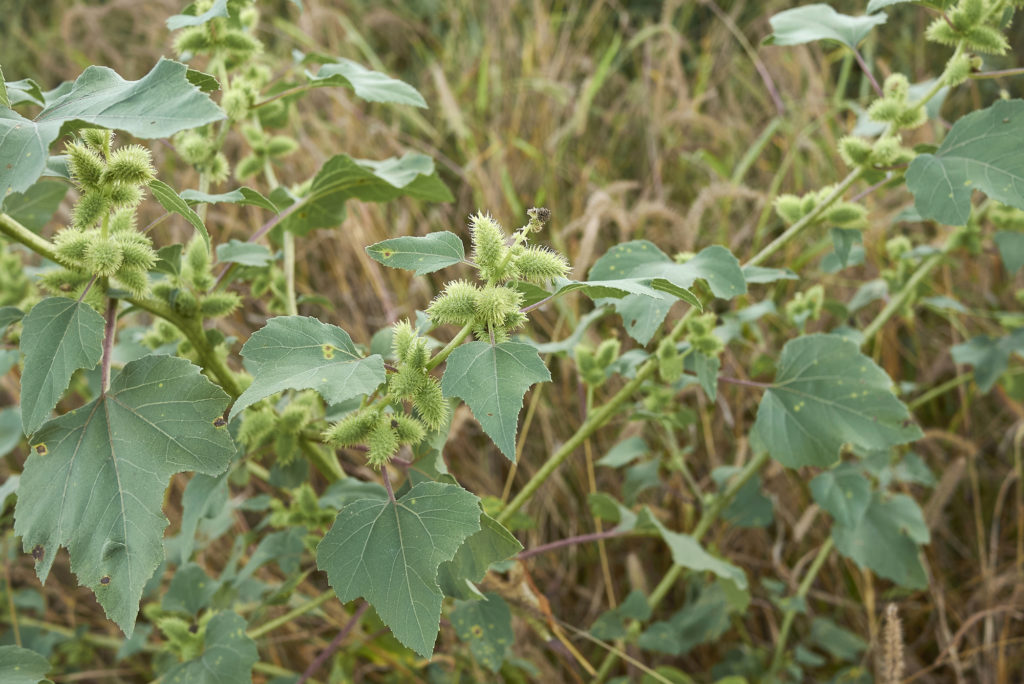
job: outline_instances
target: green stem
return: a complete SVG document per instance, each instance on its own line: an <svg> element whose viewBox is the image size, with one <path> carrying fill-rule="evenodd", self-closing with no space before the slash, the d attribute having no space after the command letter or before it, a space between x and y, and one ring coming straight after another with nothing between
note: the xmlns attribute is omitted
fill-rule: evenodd
<svg viewBox="0 0 1024 684"><path fill-rule="evenodd" d="M891 297L887 304L863 331L865 344L877 334L885 323L893 316L910 296L914 293L921 282L942 260L948 249L948 245L947 248L938 253L931 255L921 263L895 296Z"/></svg>
<svg viewBox="0 0 1024 684"><path fill-rule="evenodd" d="M293 233L286 230L283 235L283 264L285 276L286 312L289 315L294 316L298 315L295 282L295 238Z"/></svg>
<svg viewBox="0 0 1024 684"><path fill-rule="evenodd" d="M790 603L791 607L786 610L780 632L777 638L775 650L770 669L770 675L776 675L782 667L786 643L791 626L797 612L796 607L806 596L818 573L834 547L833 537L829 536L819 549L818 553Z"/></svg>
<svg viewBox="0 0 1024 684"><path fill-rule="evenodd" d="M12 217L4 213L0 213L0 232L14 240L19 242L38 254L46 258L59 263L55 248L52 243L28 229Z"/></svg>
<svg viewBox="0 0 1024 684"><path fill-rule="evenodd" d="M332 452L326 453L316 444L303 437L300 440L300 447L306 455L309 460L326 479L330 483L346 478L348 476L341 467Z"/></svg>
<svg viewBox="0 0 1024 684"><path fill-rule="evenodd" d="M307 602L284 614L247 631L247 636L255 640L305 614L311 611L330 600L334 599L337 596L333 590L328 590Z"/></svg>
<svg viewBox="0 0 1024 684"><path fill-rule="evenodd" d="M458 346L472 333L472 324L466 324L447 345L443 348L433 357L428 362L425 367L428 372L442 363L452 352Z"/></svg>

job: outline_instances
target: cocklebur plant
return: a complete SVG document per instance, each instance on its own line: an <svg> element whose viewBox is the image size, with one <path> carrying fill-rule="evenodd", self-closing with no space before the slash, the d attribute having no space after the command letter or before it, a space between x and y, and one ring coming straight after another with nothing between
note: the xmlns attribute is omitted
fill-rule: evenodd
<svg viewBox="0 0 1024 684"><path fill-rule="evenodd" d="M948 3L954 53L937 82L916 96L906 76L889 75L865 116L883 130L838 143L851 174L834 185L776 199L782 232L743 263L722 245L671 258L648 239L617 243L572 281L568 259L542 244L549 211L532 209L525 226L509 233L488 213L470 217L468 259L462 235L446 231L388 239L365 248L370 259L420 276L453 269L425 312L411 312L384 332L389 344L356 340L336 325L297 313L294 240L340 222L347 199L451 198L422 155L368 163L337 154L314 177L279 183L274 165L293 145L266 131L286 122L292 100L308 88L344 85L360 95L416 106L422 99L410 86L343 60L301 59L322 68L294 83L270 85L253 29L258 17L251 3L217 0L174 18L182 60L194 56L213 76L165 60L137 84L103 71L87 71L40 120L86 121L69 150L71 178L83 190L69 232L47 241L4 214L2 233L63 266L54 296L43 299L19 284L2 311L3 326L20 326L22 428L30 454L20 474L13 530L45 579L60 546L68 547L72 571L130 637L140 609L169 645L146 671L167 681L197 681L209 670L244 682L255 667L269 675L298 676L262 660L256 640L325 606L346 602L352 630L370 605L379 620L359 638L370 639L380 623L419 657L433 654L444 613L480 664L496 672L509 664L513 611L556 635L558 623L516 561L532 556L511 533L565 461L582 451L590 468L623 468L622 502L588 482L594 519L616 527L556 545L657 537L672 559L658 583L603 614L591 633L621 646L567 647L582 668L605 680L626 648L644 658L682 657L742 619L755 592L767 592L781 617L773 653L756 643L696 678L763 674L761 681L830 677L844 663L821 664L788 646L816 576L832 558L910 593L928 584L921 551L930 533L918 504L899 487L924 480L904 446L922 435L889 374L864 353L896 313L911 315L928 272L967 248L983 245L993 224L1003 261L1020 260L1016 212L1024 202L999 181L1018 172L1002 154L1024 118L1020 101L1001 102L956 121L941 147L919 153L902 139L927 125L927 101L969 79L1013 3L993 1ZM960 226L940 248L920 249L909 236L887 234L875 254L885 254L887 300L866 326L832 319L822 283L787 283L812 271L765 267L766 261L815 227L875 235L864 198L905 176L919 217ZM442 455L452 417L463 403L495 448L476 449L477 462L515 460L524 450L519 420L527 391L552 377L549 354L571 357L584 411L569 437L542 450L519 487L511 477L505 497L460 486L467 464ZM780 586L754 585L730 553L728 535L705 541L711 530L769 525L774 505L759 489L770 461L794 470L800 495L819 506L824 535L792 597ZM184 217L198 232L187 244L161 245L151 264L112 239L135 220L123 214L145 187L167 211ZM578 290L594 301L593 319L621 320L624 333L604 340L578 329L563 340L543 344L529 314ZM141 172L144 151L111 145L107 126L138 136L172 136L176 150L198 173L198 190L179 192ZM271 213L249 242L216 243L195 204L246 203ZM712 469L698 438L720 407L730 407L749 425L740 462ZM271 287L281 312L251 334L238 354L216 320ZM992 387L1018 341L971 340L953 356L975 366L979 386ZM128 332L118 322L141 311L151 316L140 339L155 352L118 364L112 349ZM171 475L194 472L183 492L181 528L166 541L161 506ZM776 44L838 35L816 7L798 9L803 27L794 37L776 17ZM681 514L642 492L657 487L661 467L681 476L690 492ZM41 171L3 147L0 179L16 191L29 190ZM232 546L223 567L203 557L242 512L258 523ZM781 333L794 337L778 350L746 329L781 308ZM4 133L51 135L51 128L5 109ZM596 437L613 437L632 418L641 428L593 463ZM221 144L236 132L250 147L234 165ZM154 84L172 92L181 109L171 118L162 109L169 97L144 96ZM774 360L774 380L746 361L753 348ZM848 42L855 52L864 23L838 16ZM253 580L270 563L288 579L275 588ZM235 174L263 187L207 192ZM144 287L120 281L128 261L143 266ZM147 586L163 562L168 583L156 599ZM98 383L74 383L73 372L99 366ZM725 391L760 393L756 412ZM971 209L974 187L990 196L984 211ZM279 232L280 256L259 241ZM24 284L23 270L12 266L8 281ZM85 104L100 97L109 117ZM994 142L977 133L1006 128ZM284 602L288 607L279 618L265 612ZM665 610L677 589L687 600ZM99 231L89 244L74 231ZM423 665L399 652L404 668ZM860 181L872 186L845 200Z"/></svg>

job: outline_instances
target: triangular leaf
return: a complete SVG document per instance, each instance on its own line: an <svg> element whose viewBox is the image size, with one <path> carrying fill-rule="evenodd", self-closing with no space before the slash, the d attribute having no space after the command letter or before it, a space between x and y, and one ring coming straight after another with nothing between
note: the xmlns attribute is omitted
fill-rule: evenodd
<svg viewBox="0 0 1024 684"><path fill-rule="evenodd" d="M246 633L246 621L236 613L228 611L216 614L206 625L204 648L202 655L195 659L175 666L163 676L162 680L170 684L251 684L253 667L260 658L255 642Z"/></svg>
<svg viewBox="0 0 1024 684"><path fill-rule="evenodd" d="M466 539L479 529L480 509L477 497L458 486L434 482L421 482L396 501L359 500L344 507L317 549L317 566L327 572L329 581L341 601L347 602L362 596L370 603L398 640L425 658L430 656L438 631L443 596L436 582L438 565L451 559Z"/></svg>
<svg viewBox="0 0 1024 684"><path fill-rule="evenodd" d="M255 332L240 350L246 366L254 378L253 382L236 401L230 413L230 419L234 419L242 410L256 402L287 389L314 389L331 405L371 392L386 380L383 360L378 354L363 358L345 330L310 317L286 316L269 319L266 326Z"/></svg>
<svg viewBox="0 0 1024 684"><path fill-rule="evenodd" d="M67 183L50 180L40 180L34 184L23 193L13 193L9 195L4 203L4 212L32 231L37 232L47 224L56 212L70 187Z"/></svg>
<svg viewBox="0 0 1024 684"><path fill-rule="evenodd" d="M675 564L697 571L708 571L723 579L729 580L741 589L746 589L748 585L746 575L742 569L707 552L693 536L668 530L658 519L653 519L653 524L669 547Z"/></svg>
<svg viewBox="0 0 1024 684"><path fill-rule="evenodd" d="M445 396L462 398L469 407L485 431L508 459L514 461L518 418L526 391L537 382L550 381L551 377L535 346L507 341L493 346L485 342L470 342L460 346L450 354L442 380L442 390Z"/></svg>
<svg viewBox="0 0 1024 684"><path fill-rule="evenodd" d="M928 583L927 576L920 560L919 544L929 543L930 534L920 509L914 500L905 495L886 496L876 491L867 510L857 525L850 527L837 524L833 526L832 535L839 552L866 568L905 587L924 590Z"/></svg>
<svg viewBox="0 0 1024 684"><path fill-rule="evenodd" d="M968 114L957 121L934 154L922 154L915 158L906 172L907 187L914 194L916 207L922 217L950 225L966 225L971 209L971 197L974 190L980 190L993 199L1019 209L1024 209L1024 155L1014 153L1024 136L1024 100L998 100L989 108Z"/></svg>
<svg viewBox="0 0 1024 684"><path fill-rule="evenodd" d="M422 237L409 236L390 239L366 247L367 254L377 262L389 267L415 271L415 275L424 275L461 262L465 259L464 247L461 239L453 233L445 231L431 233Z"/></svg>
<svg viewBox="0 0 1024 684"><path fill-rule="evenodd" d="M69 128L87 125L123 130L139 138L159 138L225 118L223 111L186 78L187 66L162 58L151 71L138 81L126 81L108 67L90 66L64 93L51 103L32 121L11 110L0 109L0 198L5 198L10 191L21 192L33 184L46 168L50 144Z"/></svg>
<svg viewBox="0 0 1024 684"><path fill-rule="evenodd" d="M1020 233L1011 231L999 231L994 236L994 240L998 248L1004 266L1008 274L1012 276L1016 274L1024 264L1024 233Z"/></svg>
<svg viewBox="0 0 1024 684"><path fill-rule="evenodd" d="M95 367L101 357L104 332L104 318L86 304L70 299L51 297L36 304L24 319L20 346L25 358L21 397L22 424L25 434L31 435L45 422L68 386L72 375L78 369Z"/></svg>
<svg viewBox="0 0 1024 684"><path fill-rule="evenodd" d="M216 249L217 261L224 263L236 263L246 266L265 266L273 261L274 257L268 248L263 245L251 242L243 242L236 239L232 239L225 243L217 245Z"/></svg>
<svg viewBox="0 0 1024 684"><path fill-rule="evenodd" d="M847 443L866 449L879 449L920 439L922 432L912 421L905 405L891 393L892 379L870 359L862 354L855 343L835 335L815 334L791 340L783 349L775 381L765 392L758 409L754 434L774 458L786 466L794 468L807 465L828 466L838 459L841 447Z"/></svg>
<svg viewBox="0 0 1024 684"><path fill-rule="evenodd" d="M147 356L127 364L114 379L107 393L87 404L48 423L33 436L31 453L25 464L15 516L15 532L21 536L24 548L35 556L38 577L45 581L60 545L69 548L71 567L83 585L91 587L107 614L129 637L133 630L143 588L164 557L162 533L168 523L160 508L171 475L188 470L214 475L225 470L236 450L221 418L229 398L185 359L166 356Z"/></svg>

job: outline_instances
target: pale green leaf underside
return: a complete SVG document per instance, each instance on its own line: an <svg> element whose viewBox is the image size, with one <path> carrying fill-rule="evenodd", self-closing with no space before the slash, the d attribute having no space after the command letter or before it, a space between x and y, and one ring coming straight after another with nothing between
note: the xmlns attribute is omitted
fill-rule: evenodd
<svg viewBox="0 0 1024 684"><path fill-rule="evenodd" d="M21 397L23 431L28 435L34 433L47 419L66 389L74 372L79 369L92 369L101 358L104 329L104 318L89 306L71 299L53 297L42 300L24 318L20 346L25 358Z"/></svg>
<svg viewBox="0 0 1024 684"><path fill-rule="evenodd" d="M186 65L162 58L151 71L138 81L126 81L108 67L89 66L67 91L51 103L32 121L11 110L0 109L0 198L5 198L9 191L22 192L32 185L45 170L50 144L68 128L82 124L122 130L140 138L156 138L167 137L179 131L203 125L224 118L224 112L186 78Z"/></svg>
<svg viewBox="0 0 1024 684"><path fill-rule="evenodd" d="M980 190L993 199L1019 209L1024 209L1024 155L1019 151L1024 137L1024 100L1008 100L1000 100L987 109L973 112L957 121L934 154L922 154L913 160L906 174L907 187L915 196L915 206L922 217L950 225L966 225L971 209L971 196L974 190Z"/></svg>
<svg viewBox="0 0 1024 684"><path fill-rule="evenodd" d="M167 28L172 31L187 27L201 25L206 23L215 18L225 18L229 16L228 9L228 0L215 0L210 9L203 13L198 15L192 15L180 14L169 17L166 21Z"/></svg>
<svg viewBox="0 0 1024 684"><path fill-rule="evenodd" d="M210 249L210 236L201 218L175 190L165 183L155 179L149 182L149 187L154 196L166 211L181 215L193 225L202 237L208 250Z"/></svg>
<svg viewBox="0 0 1024 684"><path fill-rule="evenodd" d="M36 684L45 679L46 673L50 668L50 664L46 658L32 650L12 645L0 646L0 682L7 684Z"/></svg>
<svg viewBox="0 0 1024 684"><path fill-rule="evenodd" d="M307 76L312 84L319 86L345 86L351 88L357 96L367 101L402 104L425 108L427 104L423 97L413 86L379 72L368 69L357 63L340 57L335 63L323 64L316 75L307 72Z"/></svg>
<svg viewBox="0 0 1024 684"><path fill-rule="evenodd" d="M260 244L232 239L225 243L219 244L216 248L217 261L224 263L236 263L246 266L265 266L273 261L274 257L268 248Z"/></svg>
<svg viewBox="0 0 1024 684"><path fill-rule="evenodd" d="M884 14L855 17L838 13L831 6L824 4L813 4L786 10L774 15L769 20L774 33L764 42L777 45L796 45L825 39L837 41L853 48L870 33L874 26L885 23L888 17Z"/></svg>
<svg viewBox="0 0 1024 684"><path fill-rule="evenodd" d="M921 563L919 544L929 543L930 535L919 506L909 497L903 494L886 497L883 493L875 492L865 513L855 526L849 527L839 524L833 526L832 534L839 552L864 567L907 588L924 589L928 584L927 575Z"/></svg>
<svg viewBox="0 0 1024 684"><path fill-rule="evenodd" d="M341 601L347 602L362 596L370 603L397 639L423 657L431 656L438 631L443 596L436 581L438 565L451 559L467 538L479 529L480 509L477 497L458 486L435 482L421 482L394 503L387 500L359 500L345 506L317 548L317 566L327 572L329 581Z"/></svg>
<svg viewBox="0 0 1024 684"><path fill-rule="evenodd" d="M453 197L444 184L436 175L433 160L425 155L409 153L400 158L392 158L380 161L356 160L346 155L335 155L324 164L314 178L303 203L282 222L284 229L302 235L319 228L326 228L338 226L345 217L345 203L351 199L376 202L387 202L402 196L429 201L451 201Z"/></svg>
<svg viewBox="0 0 1024 684"><path fill-rule="evenodd" d="M296 316L270 318L264 327L253 334L241 350L246 367L253 376L253 382L236 401L231 410L230 419L234 419L242 410L256 402L284 390L314 389L331 405L371 392L386 380L383 360L378 354L363 358L357 351L348 334L342 329L310 317Z"/></svg>
<svg viewBox="0 0 1024 684"><path fill-rule="evenodd" d="M255 206L276 212L278 208L270 200L256 190L244 186L228 192L217 194L203 193L193 189L189 189L180 193L180 197L189 204L208 203L228 203Z"/></svg>
<svg viewBox="0 0 1024 684"><path fill-rule="evenodd" d="M469 407L485 431L508 459L514 461L518 417L526 391L537 382L549 381L551 377L535 346L513 342L506 342L494 345L483 342L471 342L459 346L448 358L442 381L442 390L445 396L461 398Z"/></svg>
<svg viewBox="0 0 1024 684"><path fill-rule="evenodd" d="M675 532L668 529L656 519L652 519L653 524L669 547L675 564L697 571L708 571L723 579L731 581L739 588L745 590L748 585L746 575L742 569L707 552L696 539L689 535Z"/></svg>
<svg viewBox="0 0 1024 684"><path fill-rule="evenodd" d="M213 426L227 405L228 397L187 360L166 356L147 356L131 362L115 377L107 394L44 425L33 437L31 452L22 475L15 515L15 529L27 551L36 550L38 576L45 581L60 545L69 549L71 568L82 584L91 588L108 616L130 637L133 630L143 588L164 557L162 534L167 522L160 507L171 475L188 470L213 475L224 471L236 451L227 429Z"/></svg>
<svg viewBox="0 0 1024 684"><path fill-rule="evenodd" d="M164 675L163 679L169 684L250 684L252 680L252 668L259 659L259 654L255 642L245 634L247 622L236 613L228 611L217 614L207 623L203 654L196 659L177 665Z"/></svg>
<svg viewBox="0 0 1024 684"><path fill-rule="evenodd" d="M367 254L376 261L388 267L414 271L416 275L424 275L461 262L465 259L464 247L460 238L452 232L442 231L419 237L408 236L390 239L366 247Z"/></svg>
<svg viewBox="0 0 1024 684"><path fill-rule="evenodd" d="M647 344L660 326L677 298L683 298L693 306L695 299L688 290L697 279L704 279L716 297L730 299L747 291L746 284L739 262L728 250L720 246L710 246L691 259L681 264L675 262L650 241L638 240L615 246L595 262L588 275L588 285L592 287L611 287L628 292L637 283L648 286L657 292L645 292L598 300L601 305L612 305L623 320L627 333L641 344ZM676 290L670 293L667 285L675 286Z"/></svg>
<svg viewBox="0 0 1024 684"><path fill-rule="evenodd" d="M754 434L774 458L786 466L794 468L809 465L825 467L837 461L843 443L874 450L914 441L922 436L920 429L911 421L907 408L891 391L892 379L870 359L862 354L855 343L835 335L816 334L791 340L784 347L780 358L775 382L765 391L758 409Z"/></svg>

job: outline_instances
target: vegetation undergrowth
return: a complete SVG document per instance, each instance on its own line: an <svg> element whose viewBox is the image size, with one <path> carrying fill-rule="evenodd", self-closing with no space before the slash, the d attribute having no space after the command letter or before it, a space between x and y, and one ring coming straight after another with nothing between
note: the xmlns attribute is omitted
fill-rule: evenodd
<svg viewBox="0 0 1024 684"><path fill-rule="evenodd" d="M1024 346L1015 277L1024 261L1024 102L1014 98L1017 0L878 0L841 6L743 3L507 5L485 13L473 2L333 9L330 3L202 0L187 6L70 6L60 27L39 23L45 8L23 9L35 35L5 35L0 112L0 363L3 556L0 681L484 681L784 682L1015 681L1024 675L1019 627L1024 565L1019 354ZM139 56L102 29L115 17L174 57ZM38 48L43 36L92 28L95 55ZM70 81L42 85L28 76L67 71ZM163 11L167 32L147 29Z"/></svg>

